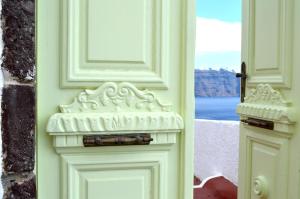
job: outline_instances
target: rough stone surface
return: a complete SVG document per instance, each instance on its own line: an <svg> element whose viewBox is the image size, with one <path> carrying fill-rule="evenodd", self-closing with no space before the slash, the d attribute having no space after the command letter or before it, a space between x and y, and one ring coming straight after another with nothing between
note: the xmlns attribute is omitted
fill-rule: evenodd
<svg viewBox="0 0 300 199"><path fill-rule="evenodd" d="M26 172L34 170L35 146L35 138L34 134L35 126L35 91L34 87L29 86L25 85L10 85L3 88L2 105L2 125L3 159L4 174L20 172Z"/></svg>
<svg viewBox="0 0 300 199"><path fill-rule="evenodd" d="M10 72L11 76L15 78L21 82L33 82L35 77L35 35L35 9L34 0L2 0L2 16L3 38L4 44L3 57L3 61L2 68L3 68Z"/></svg>
<svg viewBox="0 0 300 199"><path fill-rule="evenodd" d="M33 173L35 162L35 83L35 0L2 0L2 10L1 15L3 35L2 70L5 74L5 79L2 100L2 150L3 166L2 183L4 190L3 199L36 199L36 193L35 174Z"/></svg>
<svg viewBox="0 0 300 199"><path fill-rule="evenodd" d="M7 188L6 193L5 193L3 198L6 199L35 199L36 197L36 189L35 178L33 177L29 177L31 178L23 179L19 182L14 182Z"/></svg>

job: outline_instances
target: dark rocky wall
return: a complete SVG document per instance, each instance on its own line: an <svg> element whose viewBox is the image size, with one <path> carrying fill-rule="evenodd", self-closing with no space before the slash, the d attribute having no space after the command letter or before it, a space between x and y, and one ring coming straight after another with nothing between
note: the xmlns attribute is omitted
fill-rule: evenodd
<svg viewBox="0 0 300 199"><path fill-rule="evenodd" d="M35 17L34 19L35 11L34 0L2 0L2 16L3 38L4 43L3 58L3 63L2 67L9 71L11 75L15 78L20 82L33 82L35 77L35 45L34 41L35 25Z"/></svg>
<svg viewBox="0 0 300 199"><path fill-rule="evenodd" d="M4 199L9 199L13 198L22 199L29 199L36 198L36 188L34 171L35 161L35 4L34 0L2 0L2 12L1 16L2 22L4 48L2 54L3 58L2 69L4 73L4 87L2 91L2 130L2 145L3 155L2 153L3 167L2 183L4 190Z"/></svg>

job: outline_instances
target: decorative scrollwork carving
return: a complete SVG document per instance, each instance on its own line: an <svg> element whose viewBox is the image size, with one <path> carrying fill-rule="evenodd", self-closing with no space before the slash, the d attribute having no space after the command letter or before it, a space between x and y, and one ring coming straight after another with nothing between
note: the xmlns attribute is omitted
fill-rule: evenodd
<svg viewBox="0 0 300 199"><path fill-rule="evenodd" d="M291 104L289 102L285 101L283 97L280 92L275 90L268 84L259 84L256 88L251 90L249 94L245 98L244 103L239 104L237 108L237 113L244 117L247 117L260 119L273 121L275 122L289 124L294 123L294 114L291 108L290 109Z"/></svg>
<svg viewBox="0 0 300 199"><path fill-rule="evenodd" d="M284 100L280 92L275 90L268 84L260 84L258 85L257 85L256 89L252 89L250 92L250 94L245 97L245 103L259 104L263 104L279 106L287 106L290 104Z"/></svg>
<svg viewBox="0 0 300 199"><path fill-rule="evenodd" d="M60 109L62 113L67 113L90 112L124 112L131 111L138 112L147 111L154 112L161 111L166 112L170 110L170 105L163 104L159 101L154 93L147 90L142 91L137 89L135 86L129 83L125 82L118 84L111 82L107 82L95 90L86 90L80 93L74 100L72 104L68 105L61 105Z"/></svg>
<svg viewBox="0 0 300 199"><path fill-rule="evenodd" d="M47 132L52 133L66 133L109 132L145 131L178 132L184 127L184 123L182 117L177 113L170 111L170 105L162 104L153 92L146 90L143 91L139 90L133 85L129 83L122 83L118 84L111 82L109 82L104 84L95 90L86 90L80 93L74 100L72 104L60 106L61 113L57 113L51 116L48 122L47 128Z"/></svg>

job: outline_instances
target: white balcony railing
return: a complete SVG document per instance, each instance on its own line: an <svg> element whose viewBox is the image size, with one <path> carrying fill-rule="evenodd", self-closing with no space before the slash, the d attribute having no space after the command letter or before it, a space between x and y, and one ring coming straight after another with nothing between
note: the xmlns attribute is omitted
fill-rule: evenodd
<svg viewBox="0 0 300 199"><path fill-rule="evenodd" d="M195 175L202 180L208 177L212 176L221 175L225 177L232 182L237 185L238 179L238 163L239 141L239 121L224 121L208 120L196 119L195 122Z"/></svg>

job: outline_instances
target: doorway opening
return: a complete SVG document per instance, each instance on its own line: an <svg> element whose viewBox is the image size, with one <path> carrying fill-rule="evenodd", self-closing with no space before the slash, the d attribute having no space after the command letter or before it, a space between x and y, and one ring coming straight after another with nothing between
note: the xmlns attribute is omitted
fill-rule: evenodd
<svg viewBox="0 0 300 199"><path fill-rule="evenodd" d="M194 199L204 199L208 198L223 199L237 199L237 193L238 175L239 117L235 111L237 105L240 101L240 80L235 77L235 73L240 72L241 52L241 26L242 0L197 0L196 38L195 71L195 140L195 166Z"/></svg>

